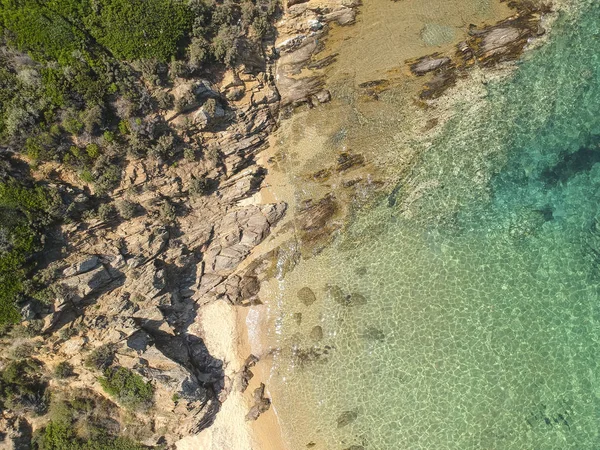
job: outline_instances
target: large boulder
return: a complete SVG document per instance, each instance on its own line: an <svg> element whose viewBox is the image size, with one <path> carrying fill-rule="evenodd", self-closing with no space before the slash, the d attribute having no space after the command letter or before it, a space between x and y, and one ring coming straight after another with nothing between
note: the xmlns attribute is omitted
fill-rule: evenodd
<svg viewBox="0 0 600 450"><path fill-rule="evenodd" d="M113 280L109 272L101 265L95 269L87 272L64 279L60 283L62 286L65 300L70 300L74 302L80 301L90 295L95 293L107 285Z"/></svg>
<svg viewBox="0 0 600 450"><path fill-rule="evenodd" d="M63 276L67 277L87 272L97 267L100 263L99 258L95 254L84 259L68 268L63 271Z"/></svg>
<svg viewBox="0 0 600 450"><path fill-rule="evenodd" d="M162 290L166 287L166 279L162 261L156 259L138 269L135 276L129 276L126 281L124 288L130 293L132 297L136 297L140 299L151 300L160 294Z"/></svg>
<svg viewBox="0 0 600 450"><path fill-rule="evenodd" d="M256 246L269 234L270 228L282 218L286 210L286 203L281 203L257 206L253 205L232 212L225 216L219 225L214 242L206 253L205 257L206 271L227 274L231 273L250 252Z"/></svg>
<svg viewBox="0 0 600 450"><path fill-rule="evenodd" d="M192 123L202 130L215 126L225 118L226 114L225 110L219 101L213 98L208 98L202 105L192 116Z"/></svg>

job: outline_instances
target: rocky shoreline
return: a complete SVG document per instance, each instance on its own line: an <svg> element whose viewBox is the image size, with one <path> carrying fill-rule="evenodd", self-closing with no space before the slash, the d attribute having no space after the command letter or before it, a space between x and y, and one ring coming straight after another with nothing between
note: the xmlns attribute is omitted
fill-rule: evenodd
<svg viewBox="0 0 600 450"><path fill-rule="evenodd" d="M455 85L458 78L464 78L468 69L474 66L482 68L493 68L501 63L515 61L520 57L528 43L533 39L544 35L545 31L541 24L542 16L552 11L548 5L529 2L512 2L511 6L516 9L515 15L491 26L479 27L473 24L469 26L469 35L468 39L457 44L455 55L443 55L436 53L407 62L413 75L420 77L431 75L423 86L420 96L422 100L434 99L443 95L446 90Z"/></svg>
<svg viewBox="0 0 600 450"><path fill-rule="evenodd" d="M294 211L284 202L263 202L260 194L267 171L259 162L259 153L275 154L269 147L269 135L277 128L279 120L301 105L316 106L331 100L323 70L335 61L335 55L320 57L330 27L353 25L360 5L359 0L288 0L279 24L277 39L260 49L247 49L247 59L214 79L180 80L170 92L178 102L187 101L185 109L166 112L163 118L180 132L182 140L198 148L203 158L191 158L169 167L162 161L128 159L120 187L112 194L115 198L138 206L127 221L96 219L86 223L63 225L54 238L68 249L64 255L48 267L54 275L55 301L48 307L31 304L23 308L24 324L42 322L40 336L3 343L11 349L27 344L33 348L35 357L50 371L66 360L76 369L73 377L48 381L56 393L83 390L98 398L107 397L88 362L91 355L106 352L113 363L139 374L154 386L154 406L144 411L114 410L120 424L147 446L161 445L182 450L195 448L218 449L285 448L282 439L272 436L278 429L269 398L268 380L253 376L253 370L267 376L269 367L255 368L261 355L251 355L242 307L260 304L260 284L272 276L279 249L273 248L274 230L286 232L293 228L309 253L319 251L343 224L347 213L332 196L302 202ZM456 55L435 54L407 62L413 75L428 77L420 98L425 101L441 96L472 65L487 67L518 58L530 38L540 35L540 17L546 10L526 2L514 2L517 15L485 29L471 28L471 38L458 45ZM25 448L18 444L41 424L36 417L4 411L0 419L0 428L10 448ZM366 164L362 156L348 153L317 177L323 178ZM74 208L85 208L91 200L84 190L65 184L57 187ZM362 86L373 96L390 87L388 80ZM265 414L267 423L249 426ZM39 171L61 170L50 163Z"/></svg>
<svg viewBox="0 0 600 450"><path fill-rule="evenodd" d="M264 151L282 106L328 101L328 93L313 79L291 81L297 70L307 62L318 38L325 35L328 22L352 23L356 10L340 3L331 7L309 7L305 4L290 5L280 25L297 34L278 46L266 43L263 49L249 48L234 69L215 75L214 79L179 79L168 93L184 108L165 112L162 118L178 132L180 139L201 154L168 167L163 160L127 159L120 187L113 192L113 198L133 206L128 220L111 217L63 225L53 238L67 250L48 266L55 299L48 307L30 302L23 307L23 329L39 323L39 336L2 342L11 351L22 346L32 347L32 356L50 372L67 361L75 370L64 379L49 379L54 395L68 397L74 391L85 391L89 397L100 399L107 397L89 360L103 357L102 367L114 365L128 369L153 385L153 406L142 411L116 407L113 419L140 443L151 446L162 445L171 448L197 448L194 437L199 438L203 448L253 448L246 422L255 420L271 406L263 384L248 386L256 356L239 354L238 344L244 333L235 307L256 303L260 278L266 269L259 247L287 212L286 203L262 203L256 196L267 171L256 162L257 153ZM35 416L3 410L0 431L8 448L20 448L42 423ZM39 168L39 173L52 172L65 183L56 186L70 208L88 209L92 198L59 166L47 163Z"/></svg>

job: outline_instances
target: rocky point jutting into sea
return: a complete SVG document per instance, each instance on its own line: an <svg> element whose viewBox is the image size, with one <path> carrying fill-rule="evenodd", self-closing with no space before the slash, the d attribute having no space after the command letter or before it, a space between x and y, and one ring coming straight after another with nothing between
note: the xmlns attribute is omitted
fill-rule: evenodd
<svg viewBox="0 0 600 450"><path fill-rule="evenodd" d="M55 399L78 391L102 405L113 426L146 445L188 450L413 449L596 449L600 431L597 421L600 393L597 378L600 335L598 301L600 106L600 5L590 0L563 0L553 4L535 0L286 0L276 24L277 34L258 46L243 38L235 43L243 48L233 67L198 77L181 76L163 90L184 107L144 118L143 128L165 120L188 146L201 148L202 158L187 158L170 165L161 160L127 158L120 185L111 197L140 205L127 221L97 219L63 224L53 237L65 250L52 261L56 296L50 304L28 303L23 308L24 325L42 323L39 336L2 341L13 352L26 344L46 373L68 360L76 372L65 379L47 378ZM154 386L152 407L135 411L110 402L92 362L104 355L101 364L129 369ZM58 164L47 162L34 169L38 179L50 174L68 208L86 210L97 197ZM20 448L47 420L33 412L4 410L0 418L6 448Z"/></svg>

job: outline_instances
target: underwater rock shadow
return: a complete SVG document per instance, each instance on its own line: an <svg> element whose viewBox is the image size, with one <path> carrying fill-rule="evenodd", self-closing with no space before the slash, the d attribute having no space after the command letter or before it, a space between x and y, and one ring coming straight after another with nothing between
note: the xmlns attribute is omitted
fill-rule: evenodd
<svg viewBox="0 0 600 450"><path fill-rule="evenodd" d="M541 180L548 187L552 187L567 182L572 178L580 173L589 172L595 164L600 162L600 150L597 148L582 147L575 152L561 155L561 160L555 166L544 169L539 176Z"/></svg>

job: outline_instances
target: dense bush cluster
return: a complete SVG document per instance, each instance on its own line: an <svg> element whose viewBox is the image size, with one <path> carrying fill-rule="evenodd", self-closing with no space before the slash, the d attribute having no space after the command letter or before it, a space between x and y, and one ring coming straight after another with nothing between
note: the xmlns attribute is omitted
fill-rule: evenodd
<svg viewBox="0 0 600 450"><path fill-rule="evenodd" d="M100 383L105 391L127 407L136 408L143 405L148 405L153 401L154 390L151 384L144 381L142 377L136 373L124 367L112 367L104 370L104 376L100 378Z"/></svg>
<svg viewBox="0 0 600 450"><path fill-rule="evenodd" d="M52 221L55 209L60 200L49 190L39 185L27 185L13 178L8 178L4 181L0 181L0 324L18 322L20 317L16 304L26 289L27 274L31 268L29 262L30 257L42 247L42 229Z"/></svg>
<svg viewBox="0 0 600 450"><path fill-rule="evenodd" d="M148 113L174 107L172 95L152 86L167 86L173 78L194 76L213 63L235 64L241 52L245 52L249 41L260 41L271 29L271 20L276 11L276 0L122 0L0 0L0 26L4 48L0 55L0 143L9 144L24 153L33 161L57 161L77 171L84 182L92 184L101 193L108 192L118 184L121 175L110 171L125 155L144 156L148 150L161 156L174 154L165 144L170 134L166 124L145 123Z"/></svg>
<svg viewBox="0 0 600 450"><path fill-rule="evenodd" d="M58 395L53 399L48 412L50 422L34 436L32 448L39 450L139 450L146 448L129 439L119 436L120 427L117 420L118 414L117 407L111 402L98 396L91 391L83 390L74 393L69 400Z"/></svg>
<svg viewBox="0 0 600 450"><path fill-rule="evenodd" d="M10 361L0 373L0 409L9 408L15 411L32 411L39 414L45 412L47 400L46 393L47 383L42 376L41 371L41 364L30 358L28 359Z"/></svg>

